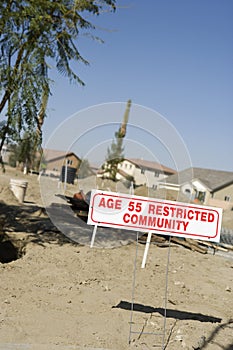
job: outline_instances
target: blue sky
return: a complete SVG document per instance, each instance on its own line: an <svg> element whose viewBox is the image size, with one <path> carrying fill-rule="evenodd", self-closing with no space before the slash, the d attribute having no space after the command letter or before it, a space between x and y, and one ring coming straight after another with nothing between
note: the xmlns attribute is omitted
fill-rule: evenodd
<svg viewBox="0 0 233 350"><path fill-rule="evenodd" d="M139 157L150 160L157 160L166 165L174 167L174 160L168 159L181 152L180 147L169 143L169 133L160 137L158 132L160 123L165 128L172 129L173 141L179 143L181 139L189 154L193 166L233 171L233 164L231 152L233 148L233 30L233 0L122 0L117 2L117 13L103 13L97 18L87 17L96 24L97 30L92 33L104 39L104 45L81 35L78 45L81 53L90 63L90 65L77 64L76 71L85 83L85 87L72 85L52 69L51 76L54 80L44 131L44 143L57 149L72 148L76 143L78 156L85 157L89 155L92 163L105 157L105 149L111 141L124 114L124 105L112 104L112 111L118 116L101 116L97 109L96 118L93 113L94 105L107 104L111 102L126 102L130 97L134 106L131 111L129 121L133 125L129 127L127 135L130 139L129 154L126 146L126 156ZM156 143L150 138L138 132L139 128L135 126L140 118L136 114L139 109L141 113L140 127L155 133ZM86 137L79 137L79 143L68 131L77 127L77 134L84 133ZM157 143L159 138L165 148L171 148L166 156ZM99 145L104 145L103 149L90 145L94 138ZM99 133L86 132L91 129L100 130L101 125L105 125ZM76 125L65 121L72 115L71 121L78 120ZM89 107L91 113L90 120L86 112ZM59 133L68 126L63 135ZM107 113L104 105L102 112ZM154 119L150 114L154 111ZM183 167L188 163L184 162Z"/></svg>

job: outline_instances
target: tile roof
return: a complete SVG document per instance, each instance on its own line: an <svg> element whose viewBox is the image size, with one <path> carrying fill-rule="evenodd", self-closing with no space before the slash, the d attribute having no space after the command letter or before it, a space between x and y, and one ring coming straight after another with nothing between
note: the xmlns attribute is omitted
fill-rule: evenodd
<svg viewBox="0 0 233 350"><path fill-rule="evenodd" d="M129 159L125 159L132 163L141 168L145 168L155 170L159 170L169 174L175 174L176 172L174 169L167 167L157 162L150 161L141 159L133 158L127 158Z"/></svg>
<svg viewBox="0 0 233 350"><path fill-rule="evenodd" d="M200 168L195 167L193 168L189 168L182 171L173 175L168 176L164 181L164 182L174 184L184 184L185 182L189 182L192 180L198 179L204 185L212 192L216 191L227 186L228 185L233 184L233 172L217 170Z"/></svg>
<svg viewBox="0 0 233 350"><path fill-rule="evenodd" d="M73 152L67 152L58 150L48 149L44 149L43 151L43 155L47 162L50 162L65 158L66 157L70 155L74 155L77 159L81 159Z"/></svg>
<svg viewBox="0 0 233 350"><path fill-rule="evenodd" d="M130 175L129 174L121 169L117 169L117 172L122 176L126 178Z"/></svg>

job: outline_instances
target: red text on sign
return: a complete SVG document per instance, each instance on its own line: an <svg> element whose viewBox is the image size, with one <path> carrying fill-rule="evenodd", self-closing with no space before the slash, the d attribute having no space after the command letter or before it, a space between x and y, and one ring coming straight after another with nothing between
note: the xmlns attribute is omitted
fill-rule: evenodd
<svg viewBox="0 0 233 350"><path fill-rule="evenodd" d="M122 201L119 199L108 198L108 199L104 197L103 196L100 200L98 207L109 208L114 209L121 210Z"/></svg>
<svg viewBox="0 0 233 350"><path fill-rule="evenodd" d="M130 201L128 206L128 210L130 211L134 211L135 210L136 212L140 212L142 209L142 204L141 202L137 202L135 203L132 201Z"/></svg>
<svg viewBox="0 0 233 350"><path fill-rule="evenodd" d="M205 222L213 222L215 218L213 213L207 212L201 210L185 208L181 208L173 206L165 206L161 205L149 204L148 209L148 214L167 216L183 219L193 220Z"/></svg>

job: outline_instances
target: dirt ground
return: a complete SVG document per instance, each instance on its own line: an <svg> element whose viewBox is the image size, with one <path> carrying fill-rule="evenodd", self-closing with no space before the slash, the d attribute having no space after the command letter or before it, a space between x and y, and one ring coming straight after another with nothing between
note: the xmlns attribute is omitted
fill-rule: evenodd
<svg viewBox="0 0 233 350"><path fill-rule="evenodd" d="M0 174L0 242L5 248L0 266L0 350L31 349L35 350L66 349L91 349L126 350L134 349L199 350L233 350L233 255L203 254L185 248L177 244L161 247L151 243L146 266L143 270L141 266L145 245L134 242L111 249L91 248L71 241L58 230L50 220L43 208L37 175L24 175L18 171L7 168L6 174ZM12 177L29 181L24 204L20 204L9 189L9 182ZM16 254L10 247L10 242L19 249ZM6 262L11 254L14 260Z"/></svg>

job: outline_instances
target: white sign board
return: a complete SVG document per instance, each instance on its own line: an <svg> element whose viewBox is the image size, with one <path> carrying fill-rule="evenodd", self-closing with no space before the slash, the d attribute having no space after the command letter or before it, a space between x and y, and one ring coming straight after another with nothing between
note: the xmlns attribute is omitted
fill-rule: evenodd
<svg viewBox="0 0 233 350"><path fill-rule="evenodd" d="M146 232L151 231L157 234L170 235L174 236L219 242L220 238L220 234L222 217L222 209L218 208L179 202L137 196L133 196L114 192L110 192L98 190L93 190L91 194L90 204L87 223L93 225L111 227Z"/></svg>

